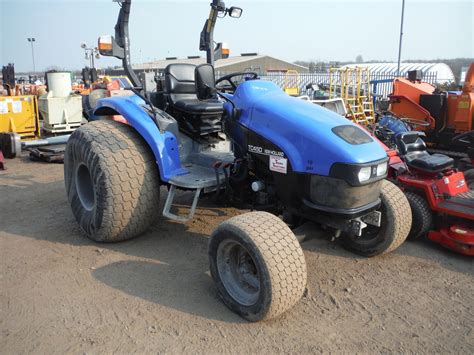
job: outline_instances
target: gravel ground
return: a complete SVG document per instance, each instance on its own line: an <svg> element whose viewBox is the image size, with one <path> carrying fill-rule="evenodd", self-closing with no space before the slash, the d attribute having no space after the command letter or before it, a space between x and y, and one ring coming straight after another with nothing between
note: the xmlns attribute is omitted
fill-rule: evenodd
<svg viewBox="0 0 474 355"><path fill-rule="evenodd" d="M194 221L184 224L160 218L152 229L137 239L117 244L95 244L82 235L68 205L64 187L62 165L35 163L24 157L6 161L8 170L0 173L0 352L5 354L22 353L184 353L369 353L392 352L427 353L474 353L474 260L445 250L427 241L407 242L390 255L368 259L361 258L347 252L320 231L303 244L308 270L308 293L295 307L277 319L259 323L248 323L228 310L218 298L209 273L207 257L207 240L212 230L222 221L241 212L232 208L221 208L204 199ZM182 193L179 204L188 204L192 196Z"/></svg>

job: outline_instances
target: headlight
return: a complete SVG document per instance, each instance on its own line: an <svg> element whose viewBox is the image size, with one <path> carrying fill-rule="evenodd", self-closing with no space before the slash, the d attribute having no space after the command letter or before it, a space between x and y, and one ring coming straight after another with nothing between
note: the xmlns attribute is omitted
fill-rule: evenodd
<svg viewBox="0 0 474 355"><path fill-rule="evenodd" d="M371 175L372 168L369 166L367 167L365 167L361 168L358 174L358 179L360 183L362 183L367 181L370 179Z"/></svg>
<svg viewBox="0 0 474 355"><path fill-rule="evenodd" d="M345 180L348 183L353 186L357 186L369 184L383 179L387 176L388 168L388 158L387 158L371 162L370 163L354 164L334 163L330 170L329 176L339 179Z"/></svg>
<svg viewBox="0 0 474 355"><path fill-rule="evenodd" d="M378 165L377 166L377 171L376 173L378 177L386 175L387 171L387 168L388 164L386 163L382 163Z"/></svg>

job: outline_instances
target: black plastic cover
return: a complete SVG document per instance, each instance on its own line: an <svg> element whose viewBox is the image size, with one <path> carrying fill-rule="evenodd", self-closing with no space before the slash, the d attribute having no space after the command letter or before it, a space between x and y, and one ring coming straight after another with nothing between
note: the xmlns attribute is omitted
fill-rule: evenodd
<svg viewBox="0 0 474 355"><path fill-rule="evenodd" d="M355 209L376 203L378 202L382 186L382 180L374 181L366 185L360 186L352 186L347 182L341 179L316 175L312 175L310 183L310 196L313 203L322 207L342 210Z"/></svg>

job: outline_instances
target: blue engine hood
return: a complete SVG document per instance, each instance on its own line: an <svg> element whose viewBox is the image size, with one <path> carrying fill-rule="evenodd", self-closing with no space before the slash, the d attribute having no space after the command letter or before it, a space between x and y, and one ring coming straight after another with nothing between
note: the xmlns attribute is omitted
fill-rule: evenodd
<svg viewBox="0 0 474 355"><path fill-rule="evenodd" d="M334 163L342 163L355 164L372 162L387 157L386 153L378 141L371 137L370 142L357 145L350 144L332 132L332 128L343 125L356 125L347 119L331 111L317 105L288 95L272 82L260 80L243 82L238 88L233 98L234 103L241 111L240 123L273 143L280 148L288 158L295 172L328 175L331 167ZM309 160L313 164L308 164Z"/></svg>

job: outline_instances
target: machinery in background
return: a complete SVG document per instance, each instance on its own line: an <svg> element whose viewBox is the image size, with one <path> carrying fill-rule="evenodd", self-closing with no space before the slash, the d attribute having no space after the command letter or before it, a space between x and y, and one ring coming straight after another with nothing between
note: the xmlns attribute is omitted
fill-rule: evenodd
<svg viewBox="0 0 474 355"><path fill-rule="evenodd" d="M81 126L83 117L82 100L81 95L71 94L71 90L72 86L70 73L64 72L53 72L47 74L48 88L48 93L39 97L39 110L44 121L43 130L51 134L71 132Z"/></svg>
<svg viewBox="0 0 474 355"><path fill-rule="evenodd" d="M30 95L26 96L0 96L0 132L4 132L17 133L21 140L28 140L35 139L40 137L40 127L37 101L36 96Z"/></svg>
<svg viewBox="0 0 474 355"><path fill-rule="evenodd" d="M82 79L85 86L85 89L90 89L92 85L98 81L98 77L97 70L98 69L94 68L84 67L81 72L82 76Z"/></svg>
<svg viewBox="0 0 474 355"><path fill-rule="evenodd" d="M460 159L457 163L457 168L464 173L467 182L470 189L474 191L474 130L473 130L454 137L453 140L456 144L464 145L467 156L468 157Z"/></svg>
<svg viewBox="0 0 474 355"><path fill-rule="evenodd" d="M2 162L1 158L6 157L4 158L13 159L20 155L22 151L30 151L30 157L34 160L40 160L48 162L63 162L65 145L71 135L64 135L26 141L22 141L20 136L16 133L12 132L4 132L0 134L0 153L2 153L0 157L0 163Z"/></svg>
<svg viewBox="0 0 474 355"><path fill-rule="evenodd" d="M350 119L354 122L368 126L375 124L375 118L374 107L371 93L370 82L370 74L368 68L357 67L355 68L332 68L330 71L330 76L329 99L342 98L346 106L347 113L346 117Z"/></svg>
<svg viewBox="0 0 474 355"><path fill-rule="evenodd" d="M306 95L299 96L297 97L301 99L316 104L329 110L339 114L342 116L346 117L348 113L344 102L342 98L334 98L330 99L325 93L325 92L321 90L317 84L308 84L306 87Z"/></svg>
<svg viewBox="0 0 474 355"><path fill-rule="evenodd" d="M7 96L0 96L0 132L6 132L17 133L22 140L34 139L40 137L40 128L37 99L35 95L20 95L15 78L14 64L10 63L2 68L2 83L7 92Z"/></svg>
<svg viewBox="0 0 474 355"><path fill-rule="evenodd" d="M454 169L454 160L447 156L439 154L428 154L426 145L422 139L424 132L405 132L395 137L399 154L394 150L389 150L388 154L390 158L389 169L389 178L403 190L410 204L413 220L409 238L415 239L425 235L431 240L457 252L467 255L474 256L474 190L469 190L464 174Z"/></svg>
<svg viewBox="0 0 474 355"><path fill-rule="evenodd" d="M299 73L295 70L287 70L285 75L285 79L284 90L288 95L296 97L300 95L300 78Z"/></svg>
<svg viewBox="0 0 474 355"><path fill-rule="evenodd" d="M40 138L41 134L38 109L38 103L35 95L19 95L21 91L15 79L14 65L10 63L2 68L3 85L6 89L7 96L0 96L0 169L5 170L4 159L11 156L9 147L13 144L16 147L21 147L21 143L27 141ZM15 137L12 141L11 137Z"/></svg>
<svg viewBox="0 0 474 355"><path fill-rule="evenodd" d="M27 91L33 92L32 88L40 89L41 87L37 85L27 87L23 82L16 83L13 63L2 69L3 83L10 95L0 97L0 169L4 168L4 158L16 158L23 150L28 150L32 159L50 162L63 162L64 146L70 135L41 138L42 130L47 133L54 134L60 132L69 132L80 126L82 122L82 114L81 97L77 95L71 95L71 81L69 73L48 73L48 84L49 92L38 99L36 95L15 95L20 92ZM42 128L40 124L40 109L44 120Z"/></svg>
<svg viewBox="0 0 474 355"><path fill-rule="evenodd" d="M421 71L410 71L407 79L401 78L395 79L393 83L393 93L390 97L391 111L397 117L410 120L415 125L415 129L424 131L426 135L426 140L431 149L446 150L448 155L450 151L465 152L464 145L452 140L456 136L474 129L474 62L467 72L462 90L458 92L438 92L435 87L421 80Z"/></svg>
<svg viewBox="0 0 474 355"><path fill-rule="evenodd" d="M10 62L7 66L3 66L2 69L2 77L3 85L5 88L7 92L7 96L13 96L16 82L15 81L15 77L14 64Z"/></svg>
<svg viewBox="0 0 474 355"><path fill-rule="evenodd" d="M106 97L123 96L132 96L136 94L131 90L132 85L129 79L123 76L105 76L98 82L94 83L87 93L82 94L82 104L84 117L89 121L94 121L101 118L93 114L98 100ZM156 90L156 82L154 82L154 73L142 73L141 77L143 86L151 91ZM153 84L149 82L153 80Z"/></svg>

